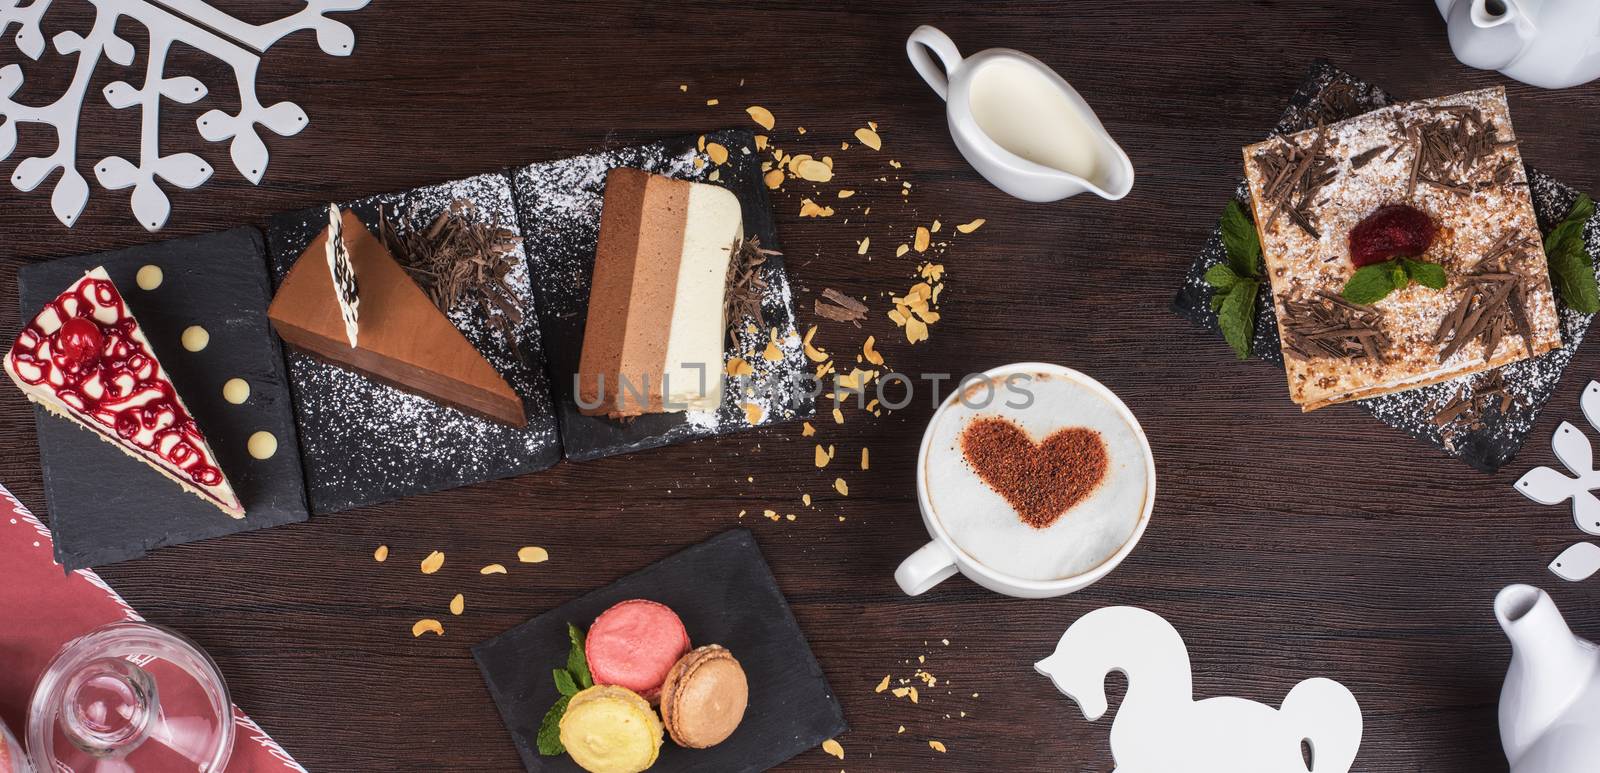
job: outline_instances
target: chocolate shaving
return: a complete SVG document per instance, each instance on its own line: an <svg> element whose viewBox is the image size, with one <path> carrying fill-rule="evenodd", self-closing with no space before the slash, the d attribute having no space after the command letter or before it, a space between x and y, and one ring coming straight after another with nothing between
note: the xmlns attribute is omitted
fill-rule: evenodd
<svg viewBox="0 0 1600 773"><path fill-rule="evenodd" d="M744 323L746 318L753 319L757 326L764 329L766 325L762 304L768 285L761 269L768 259L782 254L760 247L760 236L753 236L733 243L730 247L730 260L727 276L724 311L730 340L737 342L737 331Z"/></svg>
<svg viewBox="0 0 1600 773"><path fill-rule="evenodd" d="M1256 159L1267 182L1263 187L1262 196L1269 209L1267 224L1272 225L1280 213L1313 238L1321 238L1313 211L1317 196L1325 186L1338 176L1338 162L1324 151L1327 140L1326 130L1320 123L1310 148L1302 148L1287 136L1279 136L1280 142L1259 154Z"/></svg>
<svg viewBox="0 0 1600 773"><path fill-rule="evenodd" d="M1358 170L1366 165L1376 158L1380 153L1389 148L1388 144L1379 145L1352 157L1350 162L1352 170Z"/></svg>
<svg viewBox="0 0 1600 773"><path fill-rule="evenodd" d="M1375 309L1356 305L1331 292L1319 290L1309 299L1285 302L1286 315L1283 325L1285 352L1300 359L1331 358L1357 360L1364 359L1380 363L1384 362L1383 351L1391 343L1381 329L1382 315Z"/></svg>
<svg viewBox="0 0 1600 773"><path fill-rule="evenodd" d="M1531 329L1528 325L1523 304L1525 290L1522 276L1505 273L1470 275L1466 284L1459 290L1460 296L1457 307L1442 321L1433 338L1434 345L1444 344L1437 358L1443 363L1470 342L1476 340L1483 341L1485 362L1491 360L1501 339L1510 328L1515 327L1531 353ZM1510 299L1517 296L1515 304Z"/></svg>
<svg viewBox="0 0 1600 773"><path fill-rule="evenodd" d="M1516 184L1516 164L1511 158L1502 157L1485 173L1479 171L1483 161L1499 155L1499 150L1516 145L1516 141L1500 139L1496 125L1477 108L1457 105L1429 107L1431 116L1411 123L1401 119L1396 125L1396 132L1407 137L1407 145L1414 150L1407 190L1408 200L1414 193L1418 181L1459 195L1467 195L1478 190Z"/></svg>
<svg viewBox="0 0 1600 773"><path fill-rule="evenodd" d="M1481 423L1491 406L1496 406L1503 416L1516 401L1505 384L1502 370L1496 369L1485 374L1480 383L1467 388L1457 389L1450 398L1434 408L1435 412L1433 423L1442 430L1462 419L1467 419L1475 426Z"/></svg>
<svg viewBox="0 0 1600 773"><path fill-rule="evenodd" d="M520 258L516 251L523 238L496 223L482 223L473 218L478 208L469 199L456 199L424 228L406 228L404 235L395 226L390 213L380 205L380 239L440 310L449 313L464 301L476 307L478 313L507 338L520 355L517 332L521 326L523 312L508 277Z"/></svg>
<svg viewBox="0 0 1600 773"><path fill-rule="evenodd" d="M815 300L813 309L817 315L834 321L849 322L860 328L860 322L866 318L868 309L866 305L859 301L831 288L825 288L820 295L824 296ZM824 299L829 302L824 304Z"/></svg>

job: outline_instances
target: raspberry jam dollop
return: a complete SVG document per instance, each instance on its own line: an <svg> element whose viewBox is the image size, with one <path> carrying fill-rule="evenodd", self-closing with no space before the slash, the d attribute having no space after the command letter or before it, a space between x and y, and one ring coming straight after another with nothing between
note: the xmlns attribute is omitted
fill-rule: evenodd
<svg viewBox="0 0 1600 773"><path fill-rule="evenodd" d="M98 326L88 319L78 317L67 320L56 333L56 350L62 356L65 365L76 371L81 371L94 365L99 359L104 340Z"/></svg>
<svg viewBox="0 0 1600 773"><path fill-rule="evenodd" d="M1434 221L1425 213L1409 205L1397 204L1380 207L1349 231L1348 242L1351 259L1356 268L1379 263L1399 257L1421 257L1432 244L1438 229Z"/></svg>

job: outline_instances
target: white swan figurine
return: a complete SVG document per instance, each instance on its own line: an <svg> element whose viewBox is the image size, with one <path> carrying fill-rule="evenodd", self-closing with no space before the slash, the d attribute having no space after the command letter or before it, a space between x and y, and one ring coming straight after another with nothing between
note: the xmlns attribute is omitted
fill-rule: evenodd
<svg viewBox="0 0 1600 773"><path fill-rule="evenodd" d="M1109 735L1117 773L1348 773L1362 738L1362 716L1355 698L1342 684L1325 678L1310 678L1294 686L1279 709L1233 696L1194 700L1189 657L1181 636L1163 617L1142 608L1106 607L1083 616L1066 631L1053 654L1036 664L1036 670L1052 679L1057 688L1078 703L1088 721L1096 721L1109 710L1103 682L1110 671L1124 672L1129 684Z"/></svg>

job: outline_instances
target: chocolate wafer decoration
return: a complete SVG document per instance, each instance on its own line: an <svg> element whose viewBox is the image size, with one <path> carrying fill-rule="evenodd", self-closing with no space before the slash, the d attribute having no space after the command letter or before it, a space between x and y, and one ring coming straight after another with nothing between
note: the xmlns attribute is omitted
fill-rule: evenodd
<svg viewBox="0 0 1600 773"><path fill-rule="evenodd" d="M1391 343L1382 330L1382 314L1375 309L1354 304L1334 293L1318 289L1309 299L1290 301L1285 304L1287 314L1283 321L1285 353L1301 359L1329 358L1385 362L1384 351Z"/></svg>
<svg viewBox="0 0 1600 773"><path fill-rule="evenodd" d="M1338 176L1338 163L1324 152L1327 140L1326 130L1320 125L1309 149L1301 147L1289 137L1280 135L1278 144L1257 156L1256 161L1264 173L1263 202L1270 207L1267 220L1270 227L1281 213L1313 239L1321 238L1312 210L1317 196L1326 185Z"/></svg>
<svg viewBox="0 0 1600 773"><path fill-rule="evenodd" d="M356 348L358 341L359 315L360 301L356 276L343 235L341 211L336 204L329 204L329 228L326 243L326 255L345 330L347 340L351 348Z"/></svg>

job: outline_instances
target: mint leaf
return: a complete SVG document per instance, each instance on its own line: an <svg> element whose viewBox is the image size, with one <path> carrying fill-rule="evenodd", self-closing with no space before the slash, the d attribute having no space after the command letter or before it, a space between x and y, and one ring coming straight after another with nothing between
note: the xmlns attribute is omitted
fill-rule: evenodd
<svg viewBox="0 0 1600 773"><path fill-rule="evenodd" d="M1261 254L1261 249L1257 232L1244 209L1237 200L1231 200L1225 210L1220 222L1221 238L1226 251L1230 268L1238 277L1260 277L1258 267Z"/></svg>
<svg viewBox="0 0 1600 773"><path fill-rule="evenodd" d="M565 749L560 739L560 721L564 715L570 698L563 695L550 709L543 718L537 736L537 744L539 752L542 756L557 756L565 753Z"/></svg>
<svg viewBox="0 0 1600 773"><path fill-rule="evenodd" d="M1566 218L1545 237L1545 247L1552 283L1562 300L1574 309L1586 314L1600 311L1600 293L1597 293L1592 260L1587 251L1583 236L1586 223L1594 215L1595 205L1587 194L1579 194Z"/></svg>
<svg viewBox="0 0 1600 773"><path fill-rule="evenodd" d="M1405 270L1390 260L1386 262L1364 266L1358 269L1344 287L1341 294L1346 300L1359 305L1370 305L1384 298L1396 288L1394 273L1399 271L1401 284L1405 283Z"/></svg>
<svg viewBox="0 0 1600 773"><path fill-rule="evenodd" d="M579 690L571 673L565 669L557 668L552 671L554 681L559 692L564 696L570 697L580 691Z"/></svg>
<svg viewBox="0 0 1600 773"><path fill-rule="evenodd" d="M1230 289L1241 279L1226 263L1220 263L1207 270L1204 276L1205 281L1213 287L1222 290Z"/></svg>
<svg viewBox="0 0 1600 773"><path fill-rule="evenodd" d="M1417 283L1434 290L1444 289L1447 283L1447 276L1443 267L1435 264L1408 258L1400 258L1399 262L1404 268L1406 275Z"/></svg>
<svg viewBox="0 0 1600 773"><path fill-rule="evenodd" d="M587 665L584 647L584 632L569 622L568 629L570 645L566 668L576 680L577 685L584 689L594 686L594 682Z"/></svg>
<svg viewBox="0 0 1600 773"><path fill-rule="evenodd" d="M1241 279L1227 292L1218 314L1218 322L1225 339L1240 360L1247 359L1251 352L1251 344L1254 333L1255 301L1260 282L1254 279Z"/></svg>

